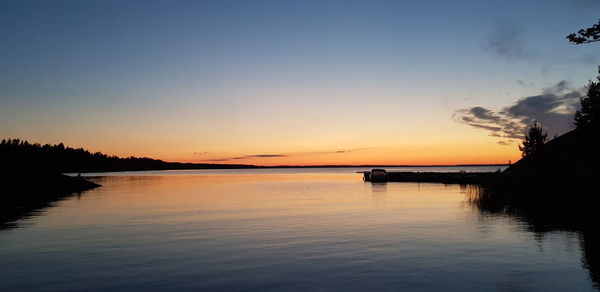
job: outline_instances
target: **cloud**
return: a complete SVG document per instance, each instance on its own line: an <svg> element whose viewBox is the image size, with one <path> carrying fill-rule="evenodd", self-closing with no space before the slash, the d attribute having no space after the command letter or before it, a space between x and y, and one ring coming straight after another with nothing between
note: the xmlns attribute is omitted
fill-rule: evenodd
<svg viewBox="0 0 600 292"><path fill-rule="evenodd" d="M261 154L259 155L248 155L240 157L239 158L239 159L252 158L266 158L281 157L285 157L288 155L272 154Z"/></svg>
<svg viewBox="0 0 600 292"><path fill-rule="evenodd" d="M502 118L494 114L491 110L481 107L477 106L470 109L471 114L476 118L479 119L483 119L493 121L497 121L501 119Z"/></svg>
<svg viewBox="0 0 600 292"><path fill-rule="evenodd" d="M517 83L522 86L527 87L531 87L535 85L534 83L528 83L522 80L516 80Z"/></svg>
<svg viewBox="0 0 600 292"><path fill-rule="evenodd" d="M522 139L526 130L534 120L539 121L550 136L563 134L573 128L573 115L579 105L579 98L585 94L583 88L573 90L567 81L562 81L551 87L544 89L540 95L530 96L522 98L513 104L503 108L497 112L485 107L477 106L469 108L457 110L453 116L454 120L472 127L487 130L491 136L500 138L515 139ZM504 141L497 142L502 145L507 145L510 141Z"/></svg>
<svg viewBox="0 0 600 292"><path fill-rule="evenodd" d="M340 150L330 151L320 151L304 152L300 152L284 154L260 154L244 155L231 157L219 158L208 159L204 159L201 161L214 162L224 162L228 161L248 159L261 158L276 158L283 157L304 156L309 155L332 154L342 154L362 150L369 148L353 148L351 149Z"/></svg>
<svg viewBox="0 0 600 292"><path fill-rule="evenodd" d="M494 54L511 61L534 60L539 58L539 53L530 49L527 49L525 43L523 35L523 30L518 29L514 24L506 23L498 23L494 29L492 30L484 47L488 51Z"/></svg>
<svg viewBox="0 0 600 292"><path fill-rule="evenodd" d="M352 148L354 149L339 150L332 152L338 154L344 153L347 153L361 150L368 149L366 148ZM324 152L327 153L332 153L330 152Z"/></svg>
<svg viewBox="0 0 600 292"><path fill-rule="evenodd" d="M572 3L574 7L582 11L588 11L591 9L596 8L600 8L600 1L596 0L574 0L566 2L568 3Z"/></svg>
<svg viewBox="0 0 600 292"><path fill-rule="evenodd" d="M596 56L592 55L582 55L584 56L580 57L580 61L585 64L597 64L598 62L598 58Z"/></svg>
<svg viewBox="0 0 600 292"><path fill-rule="evenodd" d="M225 158L207 159L202 160L205 161L213 161L213 162L237 160L247 159L260 158L274 158L283 157L287 157L290 155L276 154L259 154L257 155L248 155L238 156Z"/></svg>
<svg viewBox="0 0 600 292"><path fill-rule="evenodd" d="M531 65L535 65L540 72L544 75L557 69L557 66L566 65L573 65L573 63L578 63L586 65L598 64L599 58L594 54L580 52L566 55L554 50L552 50L536 41L532 34L527 32L524 25L515 23L505 19L500 19L491 28L481 44L482 49L492 55L507 61L515 63L520 62L525 62ZM587 11L593 8L600 8L600 0L571 0L568 10L577 7ZM534 84L527 84L520 80L516 81L523 86L531 86ZM582 27L574 26L569 32L578 31ZM569 43L564 38L569 31L562 37L565 43Z"/></svg>

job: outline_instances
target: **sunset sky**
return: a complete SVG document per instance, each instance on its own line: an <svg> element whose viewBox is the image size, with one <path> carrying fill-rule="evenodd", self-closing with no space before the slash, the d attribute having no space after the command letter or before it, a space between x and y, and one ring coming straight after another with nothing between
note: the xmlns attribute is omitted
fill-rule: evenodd
<svg viewBox="0 0 600 292"><path fill-rule="evenodd" d="M433 164L506 163L520 158L517 146L524 129L533 118L542 122L551 137L569 130L574 110L588 80L596 77L600 46L591 45L573 46L564 36L599 22L600 0L531 1L153 1L6 1L0 3L0 138L19 138L42 143L58 143L121 156L145 156L164 160L206 163L242 163L263 165L366 164Z"/></svg>

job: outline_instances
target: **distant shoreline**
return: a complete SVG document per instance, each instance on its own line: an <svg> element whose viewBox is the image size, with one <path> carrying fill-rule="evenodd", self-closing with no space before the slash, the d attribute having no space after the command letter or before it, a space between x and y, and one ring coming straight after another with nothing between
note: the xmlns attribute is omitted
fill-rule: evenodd
<svg viewBox="0 0 600 292"><path fill-rule="evenodd" d="M334 168L355 167L465 167L488 166L508 166L508 164L466 164L444 165L391 165L369 164L363 165L313 165L299 166L289 165L267 166L255 166L262 168Z"/></svg>
<svg viewBox="0 0 600 292"><path fill-rule="evenodd" d="M509 166L509 164L468 164L446 165L379 165L375 164L357 165L306 165L308 166L290 165L262 166L258 165L240 165L218 164L213 164L209 166L199 165L196 167L184 163L185 167L161 168L155 168L128 170L89 171L79 172L66 172L67 174L86 173L117 172L144 171L157 171L180 170L199 170L232 169L292 169L315 168L386 168L409 167L424 167L428 168L439 167L479 167L498 166L500 167ZM166 162L170 164L174 162Z"/></svg>
<svg viewBox="0 0 600 292"><path fill-rule="evenodd" d="M93 153L82 148L74 148L68 147L61 143L54 145L48 144L30 143L24 139L3 139L0 143L0 160L3 160L5 169L13 170L18 169L25 171L32 169L43 170L47 172L62 173L84 173L107 172L140 171L200 169L264 169L341 168L383 168L406 167L465 167L506 166L506 164L474 164L470 163L456 164L403 165L385 164L374 164L370 163L349 165L341 164L295 165L264 165L221 163L175 162L171 162L145 157L120 157L108 155L99 152Z"/></svg>

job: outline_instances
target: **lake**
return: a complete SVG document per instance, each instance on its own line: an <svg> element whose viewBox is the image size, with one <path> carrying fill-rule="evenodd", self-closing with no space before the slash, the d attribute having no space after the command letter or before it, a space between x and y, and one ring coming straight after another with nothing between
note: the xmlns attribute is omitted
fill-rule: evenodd
<svg viewBox="0 0 600 292"><path fill-rule="evenodd" d="M356 171L369 169L339 168L328 169L306 168L301 169L197 170L136 172L89 174L92 180L104 186L65 199L19 222L17 227L0 230L0 290L205 290L216 291L313 290L376 291L395 290L427 291L431 290L594 291L597 287L586 256L591 252L580 232L567 230L533 231L529 223L515 216L481 210L469 200L469 187L456 185L405 183L367 183ZM495 171L498 167L462 167L458 168L403 168L395 170L445 171Z"/></svg>

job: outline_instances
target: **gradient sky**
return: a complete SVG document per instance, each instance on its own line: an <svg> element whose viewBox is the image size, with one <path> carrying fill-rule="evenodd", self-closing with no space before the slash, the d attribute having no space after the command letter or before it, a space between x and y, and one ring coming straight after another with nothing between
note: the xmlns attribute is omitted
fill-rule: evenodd
<svg viewBox="0 0 600 292"><path fill-rule="evenodd" d="M98 1L0 1L0 136L45 143L58 143L121 156L145 156L173 161L264 164L426 164L503 163L519 159L518 138L508 130L497 131L490 123L504 127L516 119L522 125L534 117L549 125L549 136L566 132L571 122L561 119L575 111L574 98L597 73L600 46L594 44L578 46L568 44L565 35L596 23L600 15L600 0L528 1Z"/></svg>

